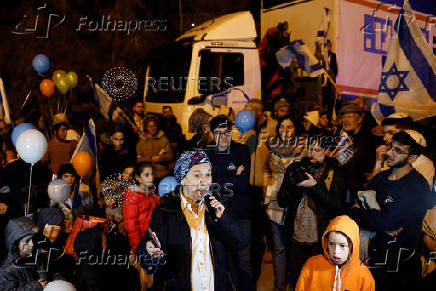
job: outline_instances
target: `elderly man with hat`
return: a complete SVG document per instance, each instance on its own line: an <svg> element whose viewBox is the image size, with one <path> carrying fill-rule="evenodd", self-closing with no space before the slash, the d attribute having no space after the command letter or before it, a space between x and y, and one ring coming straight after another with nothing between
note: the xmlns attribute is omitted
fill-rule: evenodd
<svg viewBox="0 0 436 291"><path fill-rule="evenodd" d="M363 125L363 120L364 114L362 108L353 102L348 102L343 106L339 112L340 117L342 121L342 128L340 129L339 136L348 136L353 145L353 150L347 159L341 163L346 174L347 188L348 189L347 202L352 203L356 197L357 191L363 188L367 181L367 177L372 171L375 160L375 149L376 147L374 137L371 133L370 128L366 128Z"/></svg>
<svg viewBox="0 0 436 291"><path fill-rule="evenodd" d="M53 116L53 125L54 137L49 142L47 151L41 162L48 164L48 167L52 173L57 175L59 169L62 164L69 163L75 150L77 145L77 141L73 141L67 140L68 120L64 113L58 113Z"/></svg>
<svg viewBox="0 0 436 291"><path fill-rule="evenodd" d="M210 203L206 202L205 196L210 194L210 186L212 182L212 166L207 155L204 151L187 151L177 160L174 171L176 179L180 184L174 191L163 197L159 206L154 210L150 224L150 229L138 245L135 252L140 263L145 269L149 269L150 260L146 260L150 255L159 256L166 254L164 258L167 263L159 265L154 277L153 290L239 290L234 260L231 251L243 248L248 244L248 234L241 226L239 220L232 215L214 196L210 196Z"/></svg>

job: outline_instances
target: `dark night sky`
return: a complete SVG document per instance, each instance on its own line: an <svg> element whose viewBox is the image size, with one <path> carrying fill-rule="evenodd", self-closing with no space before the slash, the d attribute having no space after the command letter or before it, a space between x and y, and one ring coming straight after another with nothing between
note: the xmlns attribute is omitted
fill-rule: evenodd
<svg viewBox="0 0 436 291"><path fill-rule="evenodd" d="M5 1L0 11L0 38L2 42L0 49L0 73L3 78L14 118L20 115L27 115L50 101L39 92L39 84L43 78L34 71L31 64L33 57L40 52L46 54L50 60L50 68L44 77L51 77L53 71L59 69L76 71L79 76L79 85L74 89L71 104L74 110L85 110L78 105L92 103L92 92L86 74L90 75L99 83L105 71L116 66L124 66L135 72L138 81L137 99L142 96L145 67L148 52L154 47L164 44L180 35L179 24L178 0L158 1L135 0L125 1L106 0L104 1L68 0L28 1ZM260 6L260 1L245 0L241 1L233 0L183 0L184 30L188 30L192 22L198 24L208 19L227 13L244 10L251 10L258 13ZM151 28L160 31L138 31L128 34L124 31L117 32L107 31L88 31L82 26L81 32L76 30L81 22L81 17L87 17L87 21L96 20L100 22L103 15L109 16L114 20L153 20L160 24L160 28ZM25 28L33 27L38 14L39 16L39 26L35 33L17 35L11 31L23 32ZM32 90L30 102L20 113L19 109L28 91ZM48 20L51 13L60 16L52 16L48 38L37 38L47 35ZM65 14L65 19L59 26L55 26ZM47 8L38 10L45 2ZM15 30L15 26L21 22L22 26Z"/></svg>

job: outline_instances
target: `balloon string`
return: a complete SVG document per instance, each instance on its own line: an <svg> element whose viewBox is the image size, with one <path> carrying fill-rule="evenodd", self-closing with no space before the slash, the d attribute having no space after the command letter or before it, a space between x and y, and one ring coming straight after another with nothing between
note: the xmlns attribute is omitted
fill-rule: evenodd
<svg viewBox="0 0 436 291"><path fill-rule="evenodd" d="M27 205L25 211L25 217L27 217L29 213L30 207L30 198L32 182L32 176L33 164L31 164L30 171L30 179L29 183L28 196Z"/></svg>

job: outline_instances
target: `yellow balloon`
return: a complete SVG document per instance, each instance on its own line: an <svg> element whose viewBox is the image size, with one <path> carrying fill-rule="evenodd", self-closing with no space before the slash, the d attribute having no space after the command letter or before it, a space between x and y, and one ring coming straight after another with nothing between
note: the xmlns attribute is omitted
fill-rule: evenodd
<svg viewBox="0 0 436 291"><path fill-rule="evenodd" d="M66 74L66 76L67 80L70 87L71 88L75 88L77 86L78 82L78 75L73 71L71 71Z"/></svg>
<svg viewBox="0 0 436 291"><path fill-rule="evenodd" d="M66 94L69 88L70 88L67 78L64 76L60 78L55 83L55 85L59 91L63 94Z"/></svg>
<svg viewBox="0 0 436 291"><path fill-rule="evenodd" d="M58 80L62 77L65 77L66 76L66 72L62 70L57 70L53 72L52 79L55 84L56 84Z"/></svg>

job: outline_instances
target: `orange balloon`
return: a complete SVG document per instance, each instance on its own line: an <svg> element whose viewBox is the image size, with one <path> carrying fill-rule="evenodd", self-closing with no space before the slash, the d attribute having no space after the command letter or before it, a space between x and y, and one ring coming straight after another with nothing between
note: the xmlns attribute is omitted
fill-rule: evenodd
<svg viewBox="0 0 436 291"><path fill-rule="evenodd" d="M49 97L53 95L55 89L53 81L49 79L44 79L40 84L40 89L43 95L47 97Z"/></svg>
<svg viewBox="0 0 436 291"><path fill-rule="evenodd" d="M88 152L86 151L78 151L74 156L72 160L72 164L77 173L80 177L83 177L87 175L90 170L92 166L92 158Z"/></svg>

